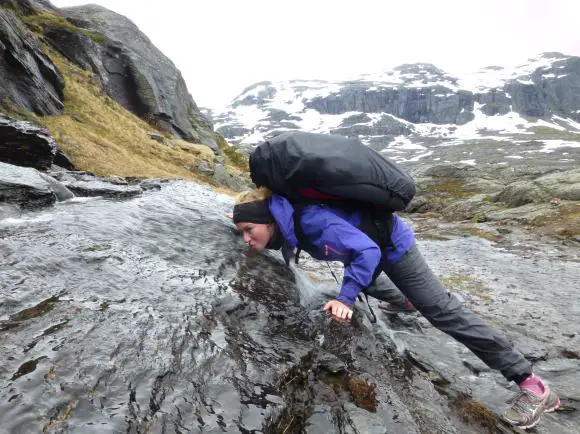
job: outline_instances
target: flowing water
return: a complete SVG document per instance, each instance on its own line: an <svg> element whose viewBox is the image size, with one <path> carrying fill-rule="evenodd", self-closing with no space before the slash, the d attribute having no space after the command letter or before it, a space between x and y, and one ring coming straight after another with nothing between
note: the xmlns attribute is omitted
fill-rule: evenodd
<svg viewBox="0 0 580 434"><path fill-rule="evenodd" d="M510 387L459 346L416 316L379 317L378 324L370 324L361 305L351 326L333 321L319 311L334 286L326 280L328 272L319 267L288 269L277 252L249 256L226 215L231 209L231 198L214 193L208 188L185 182L174 182L136 198L120 201L98 198L69 200L44 211L4 214L0 225L0 433L93 433L114 432L143 433L257 433L455 433L512 432L496 418ZM566 411L549 416L538 432L578 432L579 371L578 350L578 264L548 259L524 259L471 238L446 242L424 241L421 248L439 274L454 276L467 274L478 292L466 301L484 314L496 313L516 339L525 336L529 354L537 358L539 368L562 392ZM520 303L505 303L512 297L528 297Z"/></svg>

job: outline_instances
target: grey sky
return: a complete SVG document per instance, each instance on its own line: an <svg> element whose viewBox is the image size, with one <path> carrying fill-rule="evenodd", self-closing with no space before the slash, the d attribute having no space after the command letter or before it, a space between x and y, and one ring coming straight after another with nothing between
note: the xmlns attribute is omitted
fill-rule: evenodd
<svg viewBox="0 0 580 434"><path fill-rule="evenodd" d="M402 63L429 62L451 73L459 74L493 64L506 65L523 63L528 58L544 51L559 51L565 54L580 55L580 33L577 22L580 15L580 0L362 0L343 2L324 0L242 0L91 0L131 19L181 70L192 96L200 106L218 108L226 104L246 87L258 81L289 79L333 79L380 71ZM56 6L62 7L89 3L77 0L51 0Z"/></svg>

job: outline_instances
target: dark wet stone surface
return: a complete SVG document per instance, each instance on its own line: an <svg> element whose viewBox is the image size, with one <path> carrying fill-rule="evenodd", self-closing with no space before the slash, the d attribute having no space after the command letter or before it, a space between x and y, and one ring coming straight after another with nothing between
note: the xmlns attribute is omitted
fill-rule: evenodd
<svg viewBox="0 0 580 434"><path fill-rule="evenodd" d="M474 357L416 316L380 316L377 325L370 324L360 304L351 325L337 323L320 312L322 304L336 292L336 284L327 282L328 272L317 264L293 271L285 267L279 254L248 255L225 213L230 211L231 199L190 183L170 182L130 200L74 199L39 212L26 212L0 220L0 352L5 360L0 367L0 427L10 433L122 432L407 433L465 433L512 432L496 418L511 389L496 373L486 371ZM578 423L578 359L563 356L562 350L577 351L578 336L574 326L578 312L568 306L576 290L570 263L558 260L523 258L468 239L424 243L422 247L438 274L471 273L484 283L490 297L481 302L479 292L465 299L508 328L511 334L530 337L530 355L548 355L534 363L563 397L564 411L548 417L538 432L573 432ZM521 298L524 292L538 299L506 308L505 296ZM536 292L559 274L558 295ZM510 325L515 317L525 325Z"/></svg>

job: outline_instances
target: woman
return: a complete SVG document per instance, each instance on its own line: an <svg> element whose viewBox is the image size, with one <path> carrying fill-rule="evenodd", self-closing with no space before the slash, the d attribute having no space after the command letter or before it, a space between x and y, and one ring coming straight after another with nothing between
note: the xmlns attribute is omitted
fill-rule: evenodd
<svg viewBox="0 0 580 434"><path fill-rule="evenodd" d="M312 244L308 253L316 259L342 262L344 266L344 276L339 295L324 305L323 310L342 320L350 320L357 295L364 289L366 294L385 301L393 301L392 291L372 284L376 269L383 271L402 293L393 309L408 310L413 306L435 326L466 346L492 369L499 370L508 381L515 381L521 389L513 404L503 415L504 419L513 425L526 429L536 425L544 412L554 411L561 402L540 377L532 373L532 366L501 334L471 312L463 308L459 300L442 286L419 253L413 232L398 216L392 215L391 245L381 252L377 244L356 227L362 222L360 212L352 212L320 205L310 205L302 208L300 223L304 234ZM294 226L294 208L288 200L265 189L241 193L238 197L231 217L246 244L254 250L282 249L285 256L299 246Z"/></svg>

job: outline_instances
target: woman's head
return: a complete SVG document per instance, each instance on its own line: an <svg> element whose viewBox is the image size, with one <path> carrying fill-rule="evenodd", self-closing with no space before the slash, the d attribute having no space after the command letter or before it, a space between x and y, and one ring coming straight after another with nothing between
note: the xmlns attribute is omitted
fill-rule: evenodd
<svg viewBox="0 0 580 434"><path fill-rule="evenodd" d="M268 200L271 195L270 191L262 188L257 190L240 193L236 198L233 215L233 220L239 232L242 234L244 242L251 248L257 251L261 251L265 249L274 235L275 229L275 221L269 209Z"/></svg>

